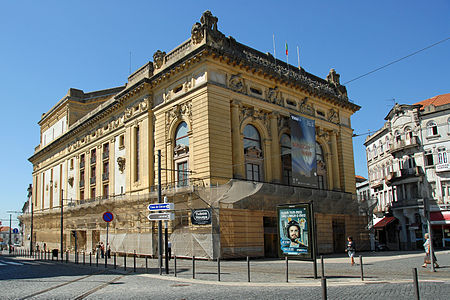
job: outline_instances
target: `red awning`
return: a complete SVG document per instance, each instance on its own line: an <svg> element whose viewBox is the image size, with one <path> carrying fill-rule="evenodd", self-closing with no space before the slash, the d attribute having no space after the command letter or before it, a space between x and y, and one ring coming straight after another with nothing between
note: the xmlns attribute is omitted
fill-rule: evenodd
<svg viewBox="0 0 450 300"><path fill-rule="evenodd" d="M430 220L432 225L439 225L450 224L450 211L440 211L438 212L430 212Z"/></svg>
<svg viewBox="0 0 450 300"><path fill-rule="evenodd" d="M396 218L394 217L385 217L378 222L372 227L377 229L378 228L380 229L385 227L392 222L396 220Z"/></svg>

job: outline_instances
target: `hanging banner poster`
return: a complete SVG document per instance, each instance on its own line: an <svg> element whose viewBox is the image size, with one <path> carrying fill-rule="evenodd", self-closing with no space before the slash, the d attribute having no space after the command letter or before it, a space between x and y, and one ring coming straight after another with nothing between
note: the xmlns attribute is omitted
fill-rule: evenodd
<svg viewBox="0 0 450 300"><path fill-rule="evenodd" d="M284 256L295 257L306 260L311 260L315 257L314 244L313 224L314 224L311 204L307 203L302 204L283 205L277 206L278 222L279 246L279 256L282 257Z"/></svg>
<svg viewBox="0 0 450 300"><path fill-rule="evenodd" d="M290 119L291 141L292 174L292 179L293 185L312 187L318 188L316 164L316 156L315 149L316 145L315 132L315 121L299 116L291 115Z"/></svg>

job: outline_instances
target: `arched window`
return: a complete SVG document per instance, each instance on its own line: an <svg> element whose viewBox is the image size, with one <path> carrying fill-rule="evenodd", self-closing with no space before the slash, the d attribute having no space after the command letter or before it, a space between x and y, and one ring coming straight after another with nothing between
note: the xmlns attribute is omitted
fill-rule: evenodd
<svg viewBox="0 0 450 300"><path fill-rule="evenodd" d="M244 136L243 140L244 144L244 149L246 172L246 177L248 180L259 181L263 181L262 173L263 159L263 154L261 144L261 140L260 135L256 128L252 125L246 125L244 129Z"/></svg>
<svg viewBox="0 0 450 300"><path fill-rule="evenodd" d="M181 122L178 126L175 132L174 162L176 173L176 178L175 178L177 186L184 186L188 185L188 175L189 147L189 143L188 128L186 122Z"/></svg>
<svg viewBox="0 0 450 300"><path fill-rule="evenodd" d="M412 127L407 126L405 129L405 135L407 140L411 140L413 135L411 128Z"/></svg>
<svg viewBox="0 0 450 300"><path fill-rule="evenodd" d="M395 142L400 142L401 140L401 134L399 130L396 130L394 134L395 138Z"/></svg>
<svg viewBox="0 0 450 300"><path fill-rule="evenodd" d="M428 132L428 136L433 136L438 134L438 130L436 122L432 121L430 121L427 125Z"/></svg>
<svg viewBox="0 0 450 300"><path fill-rule="evenodd" d="M326 163L325 161L323 149L321 145L317 142L316 143L316 156L317 170L318 188L321 189L327 189L327 182L326 180L327 176Z"/></svg>
<svg viewBox="0 0 450 300"><path fill-rule="evenodd" d="M282 173L283 181L284 184L289 184L289 186L292 182L292 171L291 150L291 139L289 135L287 134L282 134L281 137L280 141L281 151Z"/></svg>

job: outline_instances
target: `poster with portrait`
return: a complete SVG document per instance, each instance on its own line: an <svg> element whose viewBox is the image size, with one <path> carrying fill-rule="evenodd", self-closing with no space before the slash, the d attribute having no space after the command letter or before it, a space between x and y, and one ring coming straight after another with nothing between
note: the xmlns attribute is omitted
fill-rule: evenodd
<svg viewBox="0 0 450 300"><path fill-rule="evenodd" d="M311 205L310 203L302 203L300 204L293 204L281 205L277 207L279 243L279 256L281 257L285 256L294 257L301 259L310 260L313 258L315 242L314 244L313 226L314 222L312 218Z"/></svg>
<svg viewBox="0 0 450 300"><path fill-rule="evenodd" d="M296 185L310 187L318 187L316 164L316 156L315 149L316 145L315 128L315 121L310 119L295 115L290 115L291 144L292 172L292 181L293 185Z"/></svg>

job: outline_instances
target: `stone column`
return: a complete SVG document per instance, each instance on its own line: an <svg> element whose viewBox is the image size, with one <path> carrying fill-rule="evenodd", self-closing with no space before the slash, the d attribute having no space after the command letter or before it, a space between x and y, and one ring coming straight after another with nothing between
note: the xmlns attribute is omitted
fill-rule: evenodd
<svg viewBox="0 0 450 300"><path fill-rule="evenodd" d="M115 137L112 137L109 142L109 195L104 195L107 196L115 194L115 164L117 163L115 160Z"/></svg>
<svg viewBox="0 0 450 300"><path fill-rule="evenodd" d="M336 131L332 131L330 132L331 144L331 149L333 172L333 188L336 189L341 189L340 178L340 174L338 157L338 151L337 142Z"/></svg>
<svg viewBox="0 0 450 300"><path fill-rule="evenodd" d="M270 129L272 141L271 144L271 159L270 159L272 167L272 182L279 183L282 181L281 166L281 162L280 145L278 133L278 123L279 113L273 112L270 116Z"/></svg>
<svg viewBox="0 0 450 300"><path fill-rule="evenodd" d="M244 163L244 151L242 143L241 135L240 131L239 110L239 106L240 102L237 100L233 100L231 103L231 117L232 125L231 123L232 139L232 149L233 169L233 173L234 177L239 178L244 178L244 172L245 168Z"/></svg>

